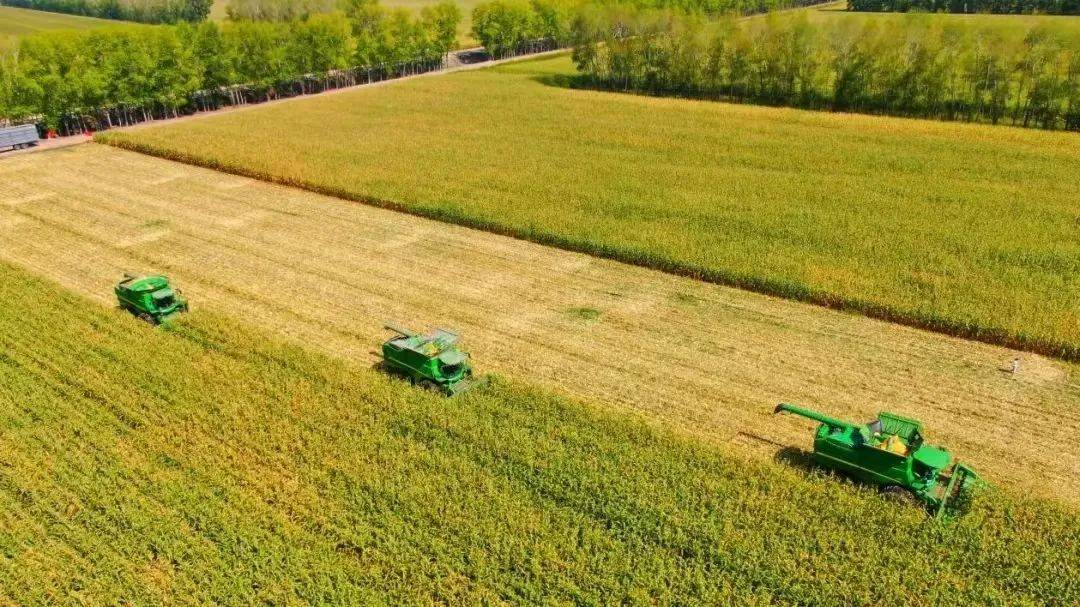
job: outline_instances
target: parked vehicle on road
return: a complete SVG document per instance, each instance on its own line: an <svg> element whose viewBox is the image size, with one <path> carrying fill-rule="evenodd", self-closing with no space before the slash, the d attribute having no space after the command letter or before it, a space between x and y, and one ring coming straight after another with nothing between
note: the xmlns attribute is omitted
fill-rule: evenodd
<svg viewBox="0 0 1080 607"><path fill-rule="evenodd" d="M37 126L30 124L11 127L0 127L0 151L5 151L10 149L15 150L38 145L39 136Z"/></svg>

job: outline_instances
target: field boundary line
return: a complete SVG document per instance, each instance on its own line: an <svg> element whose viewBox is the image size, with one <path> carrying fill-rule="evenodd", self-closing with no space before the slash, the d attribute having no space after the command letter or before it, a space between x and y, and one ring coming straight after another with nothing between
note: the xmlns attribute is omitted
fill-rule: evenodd
<svg viewBox="0 0 1080 607"><path fill-rule="evenodd" d="M950 336L1042 355L1074 363L1080 362L1080 344L1015 334L1000 328L963 323L911 312L861 299L846 297L802 284L718 269L711 269L656 256L644 251L624 250L597 244L543 230L518 228L472 217L463 212L418 207L395 201L366 195L301 179L281 177L227 162L212 160L187 153L164 150L148 144L107 138L102 143L121 149L286 187L290 187L339 199L478 230L525 241L664 272L669 274L850 313L855 313L875 319Z"/></svg>

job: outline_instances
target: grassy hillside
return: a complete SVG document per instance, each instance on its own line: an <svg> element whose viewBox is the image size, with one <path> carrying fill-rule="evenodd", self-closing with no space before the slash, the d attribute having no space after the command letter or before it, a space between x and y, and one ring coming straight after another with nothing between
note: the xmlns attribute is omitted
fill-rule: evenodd
<svg viewBox="0 0 1080 607"><path fill-rule="evenodd" d="M17 8L0 6L0 36L20 36L44 31L68 29L88 29L109 26L115 26L118 22L109 20Z"/></svg>
<svg viewBox="0 0 1080 607"><path fill-rule="evenodd" d="M1080 187L1080 151L1075 134L631 96L569 89L561 86L574 71L568 58L560 57L307 99L157 127L103 134L103 140L140 150L588 252L792 298L831 305L956 334L1077 358L1080 354L1080 244L1075 225L1075 193Z"/></svg>
<svg viewBox="0 0 1080 607"><path fill-rule="evenodd" d="M0 504L0 600L21 604L358 603L407 604L504 602L778 604L1075 604L1077 563L1072 556L1080 529L1073 512L1034 502L980 498L969 515L951 526L927 521L919 510L890 504L874 493L788 464L751 464L628 420L502 382L461 399L443 400L377 374L276 343L231 322L198 312L171 329L154 330L122 313L81 299L0 265Z"/></svg>

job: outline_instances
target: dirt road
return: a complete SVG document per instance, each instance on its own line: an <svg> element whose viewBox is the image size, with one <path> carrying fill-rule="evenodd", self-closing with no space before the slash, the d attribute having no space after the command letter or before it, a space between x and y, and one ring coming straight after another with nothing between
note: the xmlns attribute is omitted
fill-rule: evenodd
<svg viewBox="0 0 1080 607"><path fill-rule="evenodd" d="M91 144L8 158L0 163L0 258L38 273L110 306L112 285L124 271L165 271L184 289L196 307L231 313L289 339L361 362L373 361L386 319L421 328L443 325L461 331L481 370L492 371L658 419L676 429L768 456L789 445L806 447L814 425L798 418L771 416L774 403L784 399L818 408L839 417L865 421L882 408L922 419L932 440L954 449L992 481L1080 504L1080 382L1075 365L705 283ZM1001 371L1016 356L1022 358L1018 375Z"/></svg>

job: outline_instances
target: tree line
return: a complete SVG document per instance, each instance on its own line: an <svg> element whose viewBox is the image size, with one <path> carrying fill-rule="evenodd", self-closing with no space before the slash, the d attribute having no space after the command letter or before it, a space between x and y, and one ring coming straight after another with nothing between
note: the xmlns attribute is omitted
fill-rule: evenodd
<svg viewBox="0 0 1080 607"><path fill-rule="evenodd" d="M567 46L572 43L572 26L579 12L593 6L636 8L666 8L686 13L714 15L727 14L756 14L775 9L815 5L829 0L594 0L590 3L583 0L495 0L477 5L472 14L472 34L488 53L497 58Z"/></svg>
<svg viewBox="0 0 1080 607"><path fill-rule="evenodd" d="M918 12L1015 14L1080 15L1080 0L848 0L848 9L855 11L890 12Z"/></svg>
<svg viewBox="0 0 1080 607"><path fill-rule="evenodd" d="M299 94L440 68L445 54L455 47L460 11L452 1L426 7L416 16L406 10L386 10L373 0L350 0L343 12L315 15L303 20L276 22L199 23L141 28L121 27L72 32L50 32L24 37L15 45L0 52L0 119L16 122L36 121L44 128L66 132L103 128L184 113Z"/></svg>
<svg viewBox="0 0 1080 607"><path fill-rule="evenodd" d="M580 4L579 0L495 0L477 5L472 14L472 35L494 59L546 49L536 47L558 48L569 44L572 19L576 9Z"/></svg>
<svg viewBox="0 0 1080 607"><path fill-rule="evenodd" d="M830 20L812 24L805 15L771 15L764 19L738 20L729 17L714 21L665 11L592 11L583 11L574 26L575 47L573 55L582 85L659 95L674 95L805 108L1006 124L1051 129L1080 130L1080 34L1055 24L1033 24L1023 35L1011 35L987 22L942 22L925 15L911 15L903 19Z"/></svg>
<svg viewBox="0 0 1080 607"><path fill-rule="evenodd" d="M182 22L198 22L206 20L214 0L0 0L0 5L108 19L156 24L164 23L171 24Z"/></svg>

